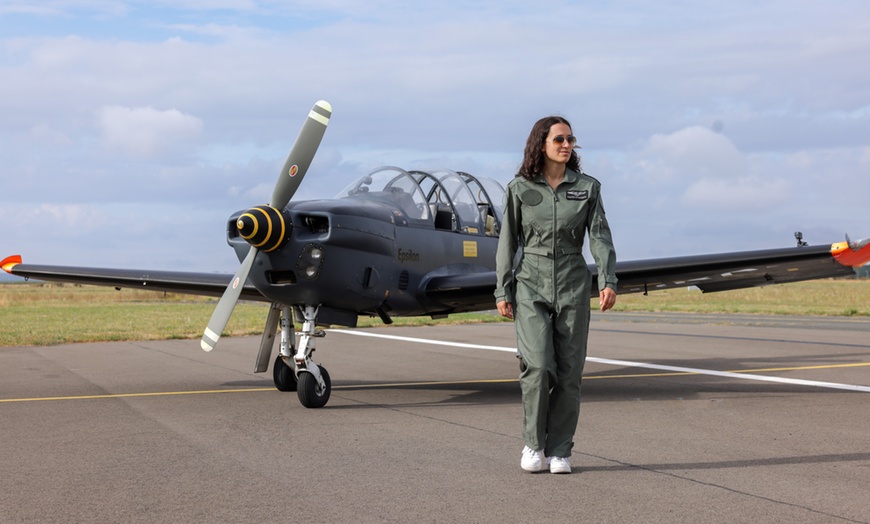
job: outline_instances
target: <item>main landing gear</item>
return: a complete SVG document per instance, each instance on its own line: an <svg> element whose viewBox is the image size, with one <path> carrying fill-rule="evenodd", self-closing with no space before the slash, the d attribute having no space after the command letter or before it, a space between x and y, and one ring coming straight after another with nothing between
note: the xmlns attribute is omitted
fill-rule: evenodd
<svg viewBox="0 0 870 524"><path fill-rule="evenodd" d="M296 391L301 404L308 408L321 408L328 402L331 392L331 381L327 369L314 363L311 356L315 348L315 339L325 336L325 332L316 329L315 324L318 308L314 306L303 306L301 309L304 319L303 325L298 345L293 343L296 335L293 320L292 306L280 307L281 342L279 354L273 364L273 377L276 388L281 391ZM271 352L272 341L266 338L273 335L279 321L279 306L273 305L267 322L257 370L264 371L263 363L268 364L268 359ZM269 347L268 353L263 353L267 343Z"/></svg>

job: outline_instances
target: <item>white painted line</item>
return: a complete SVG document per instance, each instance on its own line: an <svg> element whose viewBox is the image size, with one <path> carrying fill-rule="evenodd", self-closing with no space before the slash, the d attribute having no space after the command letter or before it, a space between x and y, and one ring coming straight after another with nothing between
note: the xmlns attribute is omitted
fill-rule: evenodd
<svg viewBox="0 0 870 524"><path fill-rule="evenodd" d="M359 336L381 338L410 342L426 344L468 348L501 351L516 353L516 348L471 344L458 342L442 341L427 339L372 333L363 331L359 331L340 329L329 329L326 331Z"/></svg>
<svg viewBox="0 0 870 524"><path fill-rule="evenodd" d="M865 386L787 378L752 374L720 371L653 364L591 357L587 357L587 360L600 363L621 366L633 367L689 373L741 379L761 381L835 389L865 392L870 392L870 387Z"/></svg>
<svg viewBox="0 0 870 524"><path fill-rule="evenodd" d="M770 376L682 367L591 357L587 357L587 361L610 365L651 369L722 377L797 385L862 392L870 392L870 386L865 386L787 378ZM359 331L339 329L328 329L329 332L388 339L416 343L466 348L491 350L516 353L516 348L510 347L483 345L425 339Z"/></svg>

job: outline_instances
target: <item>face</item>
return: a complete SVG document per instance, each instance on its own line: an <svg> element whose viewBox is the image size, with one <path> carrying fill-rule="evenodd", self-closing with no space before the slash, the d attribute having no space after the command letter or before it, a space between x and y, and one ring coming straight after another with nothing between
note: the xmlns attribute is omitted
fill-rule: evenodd
<svg viewBox="0 0 870 524"><path fill-rule="evenodd" d="M576 144L576 139L573 135L569 126L562 123L557 123L551 126L542 149L547 160L556 163L565 164L570 160L573 149Z"/></svg>

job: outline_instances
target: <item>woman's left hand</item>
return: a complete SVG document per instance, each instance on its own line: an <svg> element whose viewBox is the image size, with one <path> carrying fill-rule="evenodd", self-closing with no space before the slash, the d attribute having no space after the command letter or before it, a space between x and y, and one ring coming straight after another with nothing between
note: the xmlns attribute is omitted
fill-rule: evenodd
<svg viewBox="0 0 870 524"><path fill-rule="evenodd" d="M609 288L605 288L599 292L599 297L600 309L602 312L606 311L610 309L615 305L616 299L616 293L613 289Z"/></svg>

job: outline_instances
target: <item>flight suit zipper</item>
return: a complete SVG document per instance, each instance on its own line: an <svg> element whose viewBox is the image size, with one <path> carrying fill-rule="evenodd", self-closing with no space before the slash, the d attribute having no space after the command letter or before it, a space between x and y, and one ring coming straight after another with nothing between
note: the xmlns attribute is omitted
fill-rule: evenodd
<svg viewBox="0 0 870 524"><path fill-rule="evenodd" d="M557 189L552 187L548 184L553 194L552 206L551 210L552 214L551 224L552 248L552 255L553 257L551 266L552 270L551 281L551 290L552 294L551 301L552 307L556 307L558 293L557 286L558 279L557 274L557 257L558 215L558 207L559 199Z"/></svg>

